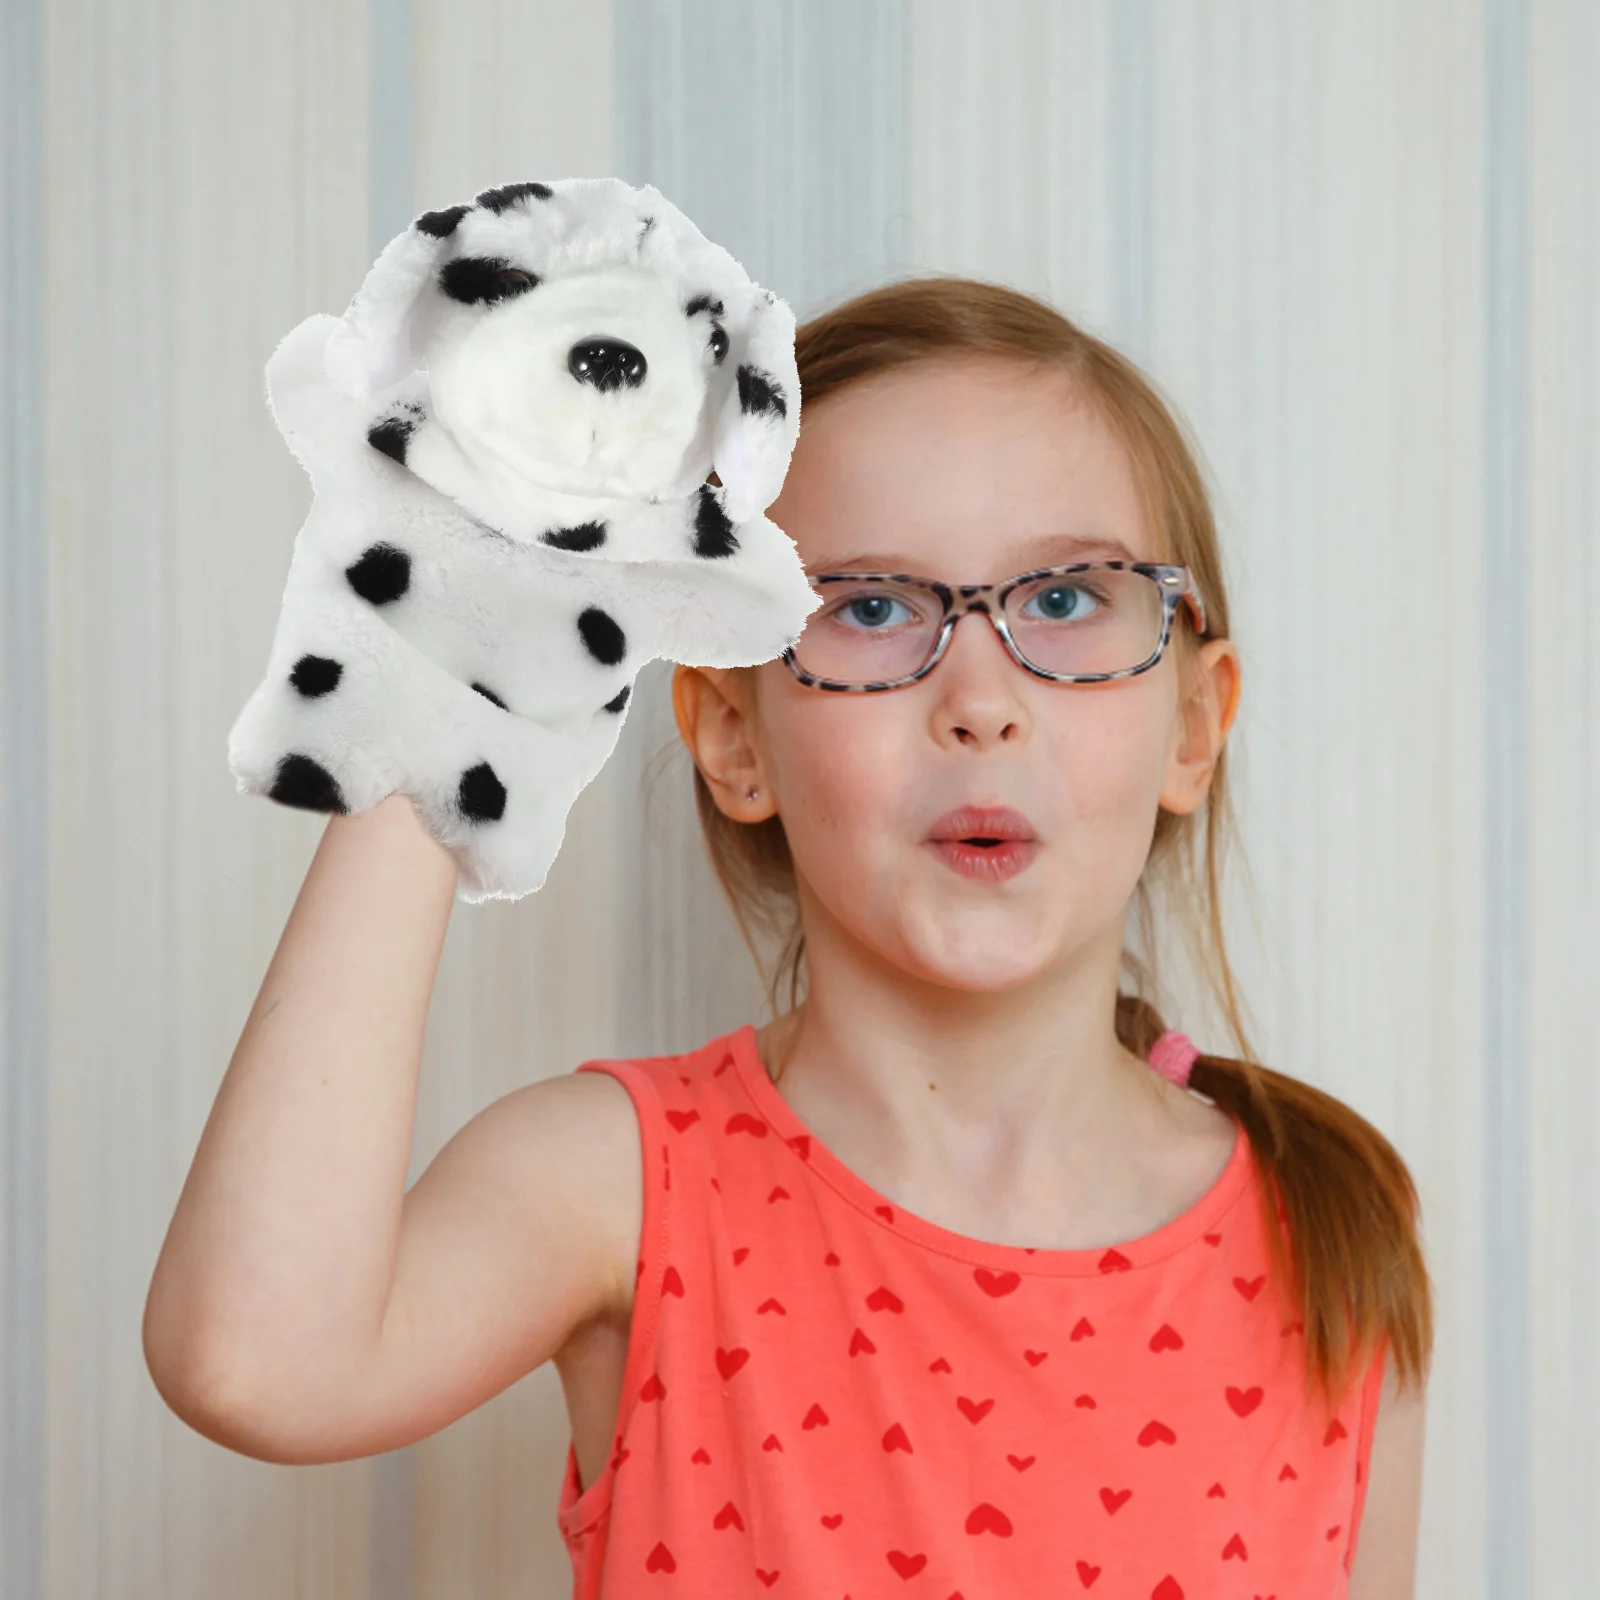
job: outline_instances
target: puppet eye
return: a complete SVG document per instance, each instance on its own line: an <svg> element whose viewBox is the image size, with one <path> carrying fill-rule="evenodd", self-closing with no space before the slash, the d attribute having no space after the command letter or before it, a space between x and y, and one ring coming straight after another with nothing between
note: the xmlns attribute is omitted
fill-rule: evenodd
<svg viewBox="0 0 1600 1600"><path fill-rule="evenodd" d="M507 268L497 272L494 277L491 297L497 299L511 297L525 292L534 286L534 280L531 274L521 269Z"/></svg>
<svg viewBox="0 0 1600 1600"><path fill-rule="evenodd" d="M729 340L725 330L720 324L713 323L710 338L710 346L713 353L714 363L720 365L726 356L729 348Z"/></svg>

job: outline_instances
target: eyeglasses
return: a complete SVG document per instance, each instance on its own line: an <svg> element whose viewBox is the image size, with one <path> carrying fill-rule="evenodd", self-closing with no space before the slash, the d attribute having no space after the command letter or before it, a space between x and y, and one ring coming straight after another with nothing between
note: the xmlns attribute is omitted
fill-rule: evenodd
<svg viewBox="0 0 1600 1600"><path fill-rule="evenodd" d="M906 574L824 573L809 577L824 603L807 617L802 634L782 656L799 681L825 691L870 692L902 686L926 676L943 656L957 621L972 610L986 615L1017 664L1044 679L1076 683L1102 682L1133 676L1156 666L1170 641L1177 605L1185 601L1197 635L1206 635L1206 610L1187 567L1143 562L1101 561L1038 569L999 583L955 586Z"/></svg>

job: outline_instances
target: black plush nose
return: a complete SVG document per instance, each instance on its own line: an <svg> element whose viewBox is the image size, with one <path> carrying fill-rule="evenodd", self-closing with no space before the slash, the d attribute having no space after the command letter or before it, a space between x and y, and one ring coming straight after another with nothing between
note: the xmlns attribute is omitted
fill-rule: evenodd
<svg viewBox="0 0 1600 1600"><path fill-rule="evenodd" d="M634 346L619 339L596 336L575 343L569 352L568 363L570 373L578 382L591 384L602 391L614 390L624 385L636 389L643 381L648 367L644 354Z"/></svg>

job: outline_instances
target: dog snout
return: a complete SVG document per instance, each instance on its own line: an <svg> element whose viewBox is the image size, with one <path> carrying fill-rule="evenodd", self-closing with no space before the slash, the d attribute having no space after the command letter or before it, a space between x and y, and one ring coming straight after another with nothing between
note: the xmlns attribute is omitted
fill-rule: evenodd
<svg viewBox="0 0 1600 1600"><path fill-rule="evenodd" d="M593 336L575 343L569 351L568 370L578 382L591 384L603 393L623 387L636 388L643 382L647 369L646 357L638 348L621 339L604 336Z"/></svg>

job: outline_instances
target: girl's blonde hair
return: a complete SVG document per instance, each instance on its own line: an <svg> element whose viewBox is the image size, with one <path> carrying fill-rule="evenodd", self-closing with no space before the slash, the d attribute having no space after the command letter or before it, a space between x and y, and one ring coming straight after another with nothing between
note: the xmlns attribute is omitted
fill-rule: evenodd
<svg viewBox="0 0 1600 1600"><path fill-rule="evenodd" d="M1123 952L1132 990L1118 995L1114 1025L1121 1044L1143 1058L1166 1026L1154 1003L1153 893L1159 886L1175 908L1237 1046L1237 1056L1201 1054L1189 1083L1244 1127L1257 1159L1276 1279L1286 1308L1303 1323L1307 1374L1332 1407L1380 1346L1386 1346L1402 1384L1421 1383L1432 1355L1432 1294L1418 1234L1419 1200L1402 1157L1376 1128L1333 1096L1259 1064L1246 1033L1221 918L1221 869L1226 846L1237 843L1224 748L1216 763L1205 806L1191 816L1160 811L1134 903L1145 956ZM1228 638L1229 612L1214 518L1197 460L1180 424L1153 386L1130 361L1043 302L1003 286L957 277L910 278L866 292L807 321L795 336L803 417L845 385L919 361L999 357L1033 373L1064 373L1112 427L1132 456L1146 517L1164 547L1162 558L1192 570L1207 612L1207 638ZM708 856L759 970L763 966L752 931L758 925L779 939L779 956L764 982L772 1012L787 979L789 1009L798 1004L805 949L792 860L781 816L746 825L722 813L697 765L693 774L696 808ZM1187 626L1173 635L1181 676L1189 682L1198 646ZM1205 816L1201 862L1195 861L1201 811Z"/></svg>

